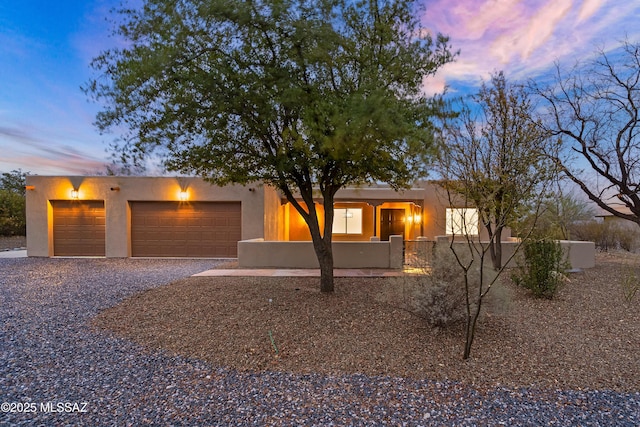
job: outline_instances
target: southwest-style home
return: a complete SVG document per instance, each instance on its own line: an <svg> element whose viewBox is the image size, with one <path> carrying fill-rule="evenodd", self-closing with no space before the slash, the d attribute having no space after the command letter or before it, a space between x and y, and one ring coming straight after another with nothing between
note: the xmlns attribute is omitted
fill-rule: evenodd
<svg viewBox="0 0 640 427"><path fill-rule="evenodd" d="M306 225L295 209L272 186L242 185L214 186L198 178L86 176L27 176L27 252L29 256L170 257L237 258L242 267L313 267L317 264ZM424 183L399 193L386 186L371 186L343 189L336 194L333 229L335 267L367 267L400 268L402 264L402 241L434 239L459 230L462 222L470 233L479 233L476 210L458 206L451 206L436 184Z"/></svg>

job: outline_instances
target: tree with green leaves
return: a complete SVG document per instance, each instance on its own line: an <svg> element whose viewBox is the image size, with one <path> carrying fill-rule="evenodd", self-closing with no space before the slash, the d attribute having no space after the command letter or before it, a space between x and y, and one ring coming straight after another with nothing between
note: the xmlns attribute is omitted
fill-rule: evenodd
<svg viewBox="0 0 640 427"><path fill-rule="evenodd" d="M10 172L5 172L0 175L0 189L6 190L22 196L24 197L26 193L26 177L27 173L23 172L21 169L17 169Z"/></svg>
<svg viewBox="0 0 640 427"><path fill-rule="evenodd" d="M483 84L478 93L471 98L471 102L463 101L458 116L447 123L440 152L439 169L447 189L458 195L461 200L478 210L479 220L488 233L488 247L494 268L498 271L502 266L502 234L504 229L513 224L532 199L540 200L542 188L547 188L556 174L554 164L548 160L546 154L553 150L539 121L535 119L534 107L523 87L508 82L502 72L493 75L489 84Z"/></svg>
<svg viewBox="0 0 640 427"><path fill-rule="evenodd" d="M0 235L8 236L19 235L25 236L26 232L26 205L25 196L26 174L19 169L8 172L0 174Z"/></svg>
<svg viewBox="0 0 640 427"><path fill-rule="evenodd" d="M309 227L321 272L321 291L333 291L332 227L334 194L342 187L369 182L385 182L396 188L404 188L423 173L433 146L432 117L440 112L439 104L422 92L423 80L454 57L444 36L434 38L418 24L415 0L249 0L146 0L142 8L122 10L116 35L123 39L122 47L104 52L91 63L98 74L84 89L105 106L96 119L100 130L122 130L122 138L117 147L124 160L135 162L152 153L161 156L168 170L197 175L215 184L262 182L276 187L303 217ZM317 200L324 209L324 222L314 207Z"/></svg>

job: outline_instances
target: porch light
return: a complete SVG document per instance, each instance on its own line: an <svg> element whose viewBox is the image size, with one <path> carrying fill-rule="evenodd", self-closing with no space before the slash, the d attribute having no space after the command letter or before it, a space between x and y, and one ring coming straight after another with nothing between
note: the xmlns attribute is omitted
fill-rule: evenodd
<svg viewBox="0 0 640 427"><path fill-rule="evenodd" d="M188 192L185 190L181 190L179 193L179 200L182 201L187 201L189 197Z"/></svg>
<svg viewBox="0 0 640 427"><path fill-rule="evenodd" d="M72 191L71 189L71 198L75 200L79 199L79 191L77 189L73 189Z"/></svg>
<svg viewBox="0 0 640 427"><path fill-rule="evenodd" d="M413 217L413 222L417 224L420 223L421 219L421 215L419 214L414 214Z"/></svg>

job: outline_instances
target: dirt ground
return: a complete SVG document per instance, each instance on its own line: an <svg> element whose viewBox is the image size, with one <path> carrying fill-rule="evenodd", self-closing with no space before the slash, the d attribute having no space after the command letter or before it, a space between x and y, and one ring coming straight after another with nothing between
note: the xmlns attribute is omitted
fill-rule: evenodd
<svg viewBox="0 0 640 427"><path fill-rule="evenodd" d="M587 389L640 390L640 291L632 301L625 299L625 291L640 278L640 254L617 253L598 253L595 268L569 275L569 280L553 300L537 300L505 278L494 291L494 300L483 316L469 360L462 360L464 337L461 328L450 330L434 329L408 309L411 292L406 280L395 278L341 278L336 280L336 291L333 295L320 294L318 278L230 277L192 277L133 296L117 306L102 312L94 321L94 326L138 342L152 349L162 349L182 355L207 361L213 365L252 371L271 370L336 374L348 373L455 380L479 386L495 386Z"/></svg>

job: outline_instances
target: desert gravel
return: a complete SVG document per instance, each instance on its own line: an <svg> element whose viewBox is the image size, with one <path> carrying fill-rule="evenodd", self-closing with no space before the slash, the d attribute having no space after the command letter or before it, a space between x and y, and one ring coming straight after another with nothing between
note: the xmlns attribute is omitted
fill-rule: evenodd
<svg viewBox="0 0 640 427"><path fill-rule="evenodd" d="M628 391L561 389L477 385L447 379L413 378L384 375L308 373L267 370L238 370L148 346L143 346L109 331L95 327L95 316L135 295L216 266L212 260L70 259L28 259L0 259L0 384L0 425L132 425L214 425L224 426L271 425L410 425L533 425L635 426L640 424L640 394L637 389Z"/></svg>

